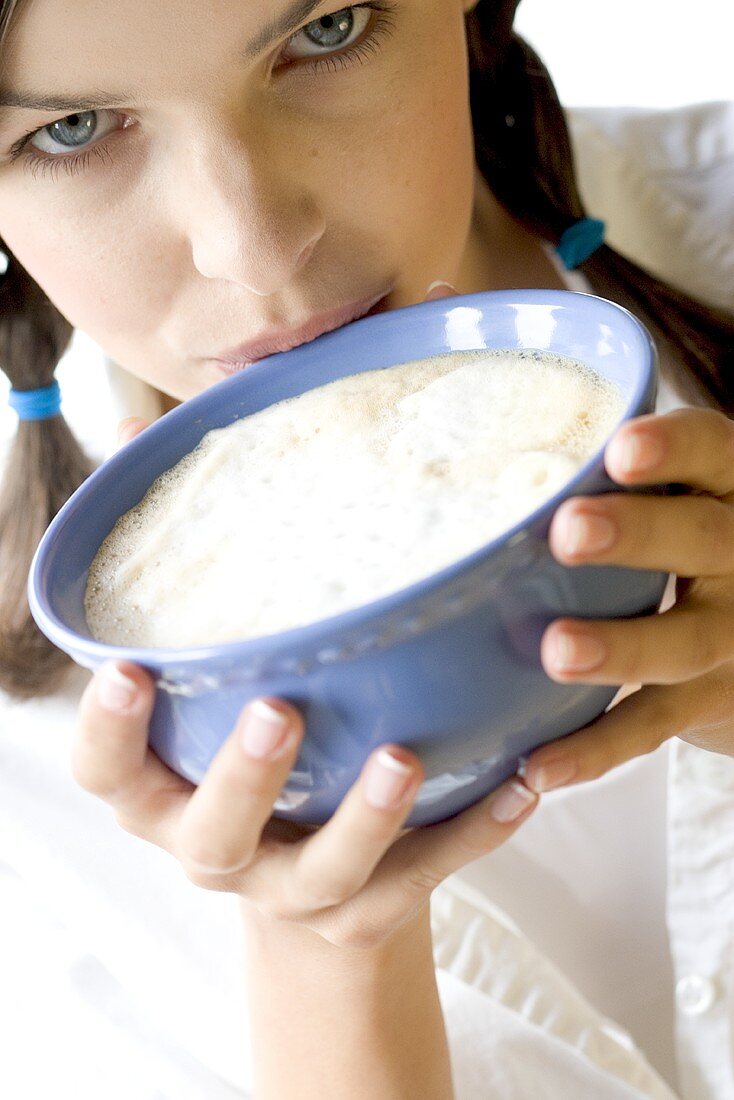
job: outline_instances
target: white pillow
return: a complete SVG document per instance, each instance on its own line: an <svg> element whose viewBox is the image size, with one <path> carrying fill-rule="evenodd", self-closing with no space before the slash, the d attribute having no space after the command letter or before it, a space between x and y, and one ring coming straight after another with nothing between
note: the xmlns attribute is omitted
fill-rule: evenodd
<svg viewBox="0 0 734 1100"><path fill-rule="evenodd" d="M734 312L734 102L718 102L668 110L577 108L567 110L582 199L589 215L607 222L606 239L615 249L657 277L704 303Z"/></svg>

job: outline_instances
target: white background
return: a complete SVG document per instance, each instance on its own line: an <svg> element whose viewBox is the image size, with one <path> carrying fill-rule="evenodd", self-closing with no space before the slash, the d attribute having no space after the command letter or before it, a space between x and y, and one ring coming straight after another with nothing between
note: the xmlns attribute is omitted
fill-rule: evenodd
<svg viewBox="0 0 734 1100"><path fill-rule="evenodd" d="M515 25L520 33L527 37L550 70L562 101L573 106L599 106L603 105L665 107L734 97L734 0L522 0Z"/></svg>

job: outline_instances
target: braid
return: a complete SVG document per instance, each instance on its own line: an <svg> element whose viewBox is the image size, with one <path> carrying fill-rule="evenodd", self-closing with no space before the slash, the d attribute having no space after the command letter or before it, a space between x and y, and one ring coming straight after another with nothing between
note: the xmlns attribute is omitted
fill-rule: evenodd
<svg viewBox="0 0 734 1100"><path fill-rule="evenodd" d="M470 71L470 94L477 164L496 197L520 223L556 246L563 232L586 214L575 179L573 151L565 115L546 68L531 47L511 30L518 0L481 0L466 18ZM595 292L628 308L646 324L663 350L679 390L694 402L706 402L734 415L734 315L705 306L653 277L605 244L580 266Z"/></svg>
<svg viewBox="0 0 734 1100"><path fill-rule="evenodd" d="M71 660L43 636L32 619L26 597L26 582L31 561L42 534L63 503L91 472L91 466L61 414L49 420L20 422L6 461L0 501L0 575L4 579L0 592L0 687L17 698L27 698L56 690ZM71 339L72 328L11 254L8 268L0 283L0 366L16 390L31 390L47 386L53 382L55 370Z"/></svg>

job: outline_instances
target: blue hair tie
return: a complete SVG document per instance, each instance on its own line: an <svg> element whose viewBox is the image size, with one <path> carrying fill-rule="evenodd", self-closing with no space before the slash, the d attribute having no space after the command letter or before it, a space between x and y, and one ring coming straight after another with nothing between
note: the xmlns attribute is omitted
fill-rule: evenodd
<svg viewBox="0 0 734 1100"><path fill-rule="evenodd" d="M577 222L564 232L556 249L567 270L572 270L576 268L591 256L604 242L605 223L601 220L590 218L585 218Z"/></svg>
<svg viewBox="0 0 734 1100"><path fill-rule="evenodd" d="M43 420L52 418L60 414L61 404L61 391L58 383L54 382L50 386L29 391L10 390L9 401L10 407L16 411L21 421Z"/></svg>

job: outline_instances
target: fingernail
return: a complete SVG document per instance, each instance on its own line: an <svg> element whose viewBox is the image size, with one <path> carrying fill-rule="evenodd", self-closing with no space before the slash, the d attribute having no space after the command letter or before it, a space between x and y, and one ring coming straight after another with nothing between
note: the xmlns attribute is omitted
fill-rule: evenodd
<svg viewBox="0 0 734 1100"><path fill-rule="evenodd" d="M102 707L110 711L117 712L126 710L133 704L138 690L137 684L130 678L122 673L116 663L110 661L98 671L96 679L98 701Z"/></svg>
<svg viewBox="0 0 734 1100"><path fill-rule="evenodd" d="M599 640L587 634L572 634L563 632L554 637L552 647L552 664L557 671L568 672L585 672L596 668L603 662L606 656L606 648Z"/></svg>
<svg viewBox="0 0 734 1100"><path fill-rule="evenodd" d="M255 759L263 759L274 756L285 744L290 725L289 716L262 700L258 699L248 705L244 711L241 732L241 743L246 753Z"/></svg>
<svg viewBox="0 0 734 1100"><path fill-rule="evenodd" d="M117 434L118 443L122 441L122 437L128 427L139 419L138 417L129 417L122 420L118 425Z"/></svg>
<svg viewBox="0 0 734 1100"><path fill-rule="evenodd" d="M506 783L490 796L488 803L490 816L499 823L510 823L522 815L529 807L537 801L533 793L523 785L514 779Z"/></svg>
<svg viewBox="0 0 734 1100"><path fill-rule="evenodd" d="M527 781L538 792L545 792L563 786L572 780L577 775L577 766L571 762L566 760L558 760L541 766L534 774L534 778Z"/></svg>
<svg viewBox="0 0 734 1100"><path fill-rule="evenodd" d="M624 473L643 472L653 468L662 460L664 453L663 442L657 437L645 432L636 431L613 441L611 445L613 456Z"/></svg>
<svg viewBox="0 0 734 1100"><path fill-rule="evenodd" d="M438 280L433 282L432 282L426 291L424 297L431 293L434 290L438 288L446 288L454 293L458 293L457 288L448 282L443 280Z"/></svg>
<svg viewBox="0 0 734 1100"><path fill-rule="evenodd" d="M371 760L365 776L364 789L366 801L377 809L395 809L400 805L410 786L413 775L412 767L397 759L386 750L380 750Z"/></svg>
<svg viewBox="0 0 734 1100"><path fill-rule="evenodd" d="M560 526L560 538L563 549L566 554L572 555L584 552L594 553L609 549L615 542L617 535L617 529L615 524L607 518L602 516L578 513L569 515L562 514L559 518Z"/></svg>

